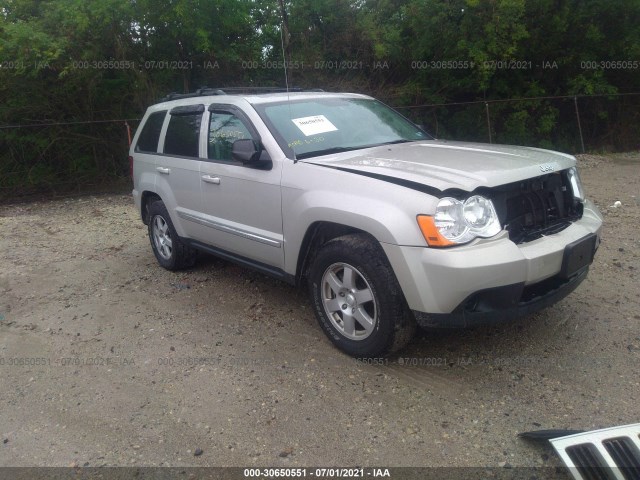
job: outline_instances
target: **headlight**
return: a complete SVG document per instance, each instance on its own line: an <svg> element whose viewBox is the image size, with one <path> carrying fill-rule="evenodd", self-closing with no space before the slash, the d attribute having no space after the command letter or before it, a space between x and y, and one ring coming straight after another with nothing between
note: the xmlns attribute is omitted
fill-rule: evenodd
<svg viewBox="0 0 640 480"><path fill-rule="evenodd" d="M436 208L434 217L423 215L418 216L418 223L425 238L430 246L445 246L466 243L478 237L485 238L491 237L500 232L501 226L492 201L479 195L474 195L463 202L454 198L448 197L442 198Z"/></svg>
<svg viewBox="0 0 640 480"><path fill-rule="evenodd" d="M585 199L584 192L580 178L576 167L571 167L567 172L568 179L570 183L573 193L574 198L578 199L579 201L584 202Z"/></svg>

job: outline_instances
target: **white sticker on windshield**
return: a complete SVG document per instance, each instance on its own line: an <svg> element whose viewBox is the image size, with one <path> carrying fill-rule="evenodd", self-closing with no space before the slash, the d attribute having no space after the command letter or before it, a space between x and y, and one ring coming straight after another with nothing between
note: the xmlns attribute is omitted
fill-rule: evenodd
<svg viewBox="0 0 640 480"><path fill-rule="evenodd" d="M305 117L294 119L291 121L302 131L305 136L309 136L339 130L323 115L317 115L313 116Z"/></svg>

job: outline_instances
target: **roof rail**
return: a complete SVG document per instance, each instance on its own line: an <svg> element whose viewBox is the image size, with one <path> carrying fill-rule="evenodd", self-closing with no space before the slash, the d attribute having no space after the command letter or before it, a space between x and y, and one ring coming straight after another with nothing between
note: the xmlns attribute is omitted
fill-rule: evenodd
<svg viewBox="0 0 640 480"><path fill-rule="evenodd" d="M322 92L325 90L319 88L309 89L303 89L299 87L293 87L288 89L279 87L222 87L218 88L206 87L202 87L194 92L181 94L173 92L161 99L160 102L164 102L172 100L204 96L238 94L255 94L291 92Z"/></svg>

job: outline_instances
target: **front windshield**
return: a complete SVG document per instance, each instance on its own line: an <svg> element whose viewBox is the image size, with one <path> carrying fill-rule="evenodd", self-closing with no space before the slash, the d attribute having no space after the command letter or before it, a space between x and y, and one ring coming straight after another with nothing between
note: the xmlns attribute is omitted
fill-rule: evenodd
<svg viewBox="0 0 640 480"><path fill-rule="evenodd" d="M257 111L270 128L285 153L292 158L295 151L295 158L301 159L381 145L431 139L426 133L392 109L375 100L355 98L337 98L333 97L263 104L255 106Z"/></svg>

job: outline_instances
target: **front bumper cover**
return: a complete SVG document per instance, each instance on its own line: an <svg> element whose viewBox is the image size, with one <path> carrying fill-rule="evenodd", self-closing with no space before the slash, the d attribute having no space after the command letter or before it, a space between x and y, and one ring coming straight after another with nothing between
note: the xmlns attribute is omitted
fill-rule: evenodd
<svg viewBox="0 0 640 480"><path fill-rule="evenodd" d="M587 276L588 266L567 279L563 279L561 274L532 285L525 285L525 282L481 290L473 294L463 301L451 314L430 314L413 310L418 325L424 328L463 328L480 325L500 323L530 314L547 307L561 300L575 290Z"/></svg>

